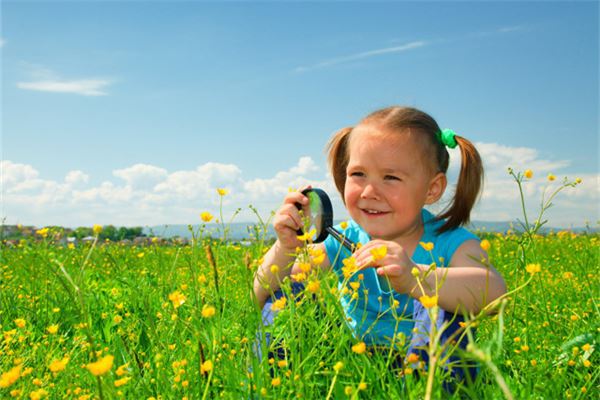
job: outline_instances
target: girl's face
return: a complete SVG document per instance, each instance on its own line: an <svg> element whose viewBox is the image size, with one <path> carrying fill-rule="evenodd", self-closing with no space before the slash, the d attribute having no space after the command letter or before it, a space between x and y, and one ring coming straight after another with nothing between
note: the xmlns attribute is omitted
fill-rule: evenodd
<svg viewBox="0 0 600 400"><path fill-rule="evenodd" d="M441 197L446 185L445 174L434 171L434 161L427 159L422 146L418 144L413 136L416 132L385 132L372 125L360 125L352 130L349 146L349 160L346 172L346 178L344 195L346 206L351 217L373 238L400 241L420 235L422 231L421 210L424 205L433 203Z"/></svg>

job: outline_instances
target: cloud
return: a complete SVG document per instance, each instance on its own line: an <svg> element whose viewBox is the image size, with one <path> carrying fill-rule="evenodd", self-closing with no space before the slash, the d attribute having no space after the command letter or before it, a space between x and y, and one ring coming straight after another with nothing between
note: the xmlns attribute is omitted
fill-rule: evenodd
<svg viewBox="0 0 600 400"><path fill-rule="evenodd" d="M111 80L101 79L85 79L81 80L49 80L26 82L18 82L17 87L21 89L48 92L77 94L87 96L102 96L107 95L107 92L103 89L111 84Z"/></svg>
<svg viewBox="0 0 600 400"><path fill-rule="evenodd" d="M95 223L134 226L198 223L200 212L207 211L219 216L221 206L226 220L238 209L242 210L235 221L256 222L257 218L247 207L253 205L264 219L280 205L289 188L298 188L308 184L324 189L331 196L337 219L347 217L339 196L328 173L310 157L302 157L287 169L262 177L245 177L238 165L208 162L192 169L171 171L149 164L137 164L113 170L113 178L96 185L84 171L70 170L62 180L45 179L33 166L9 161L1 161L0 185L2 189L2 217L6 217L6 224L19 223L37 225L90 226ZM564 175L560 171L569 166L569 161L545 159L534 149L522 147L510 147L492 143L476 143L485 162L486 178L484 195L474 210L472 219L488 221L511 221L522 217L518 187L507 171L508 166L520 171L530 167L534 172L533 178L524 182L523 187L528 215L532 218L538 214L540 201L559 187ZM600 191L600 174L589 173L568 177L572 180L579 176L584 182L573 188L568 186L555 198L553 207L548 210L549 225L561 227L582 226L589 220L594 225L599 217ZM450 184L446 200L451 196L460 163L460 152L455 148L451 153ZM228 188L230 193L221 199L216 192L217 188ZM558 178L553 183L547 180L548 173L553 173Z"/></svg>
<svg viewBox="0 0 600 400"><path fill-rule="evenodd" d="M385 55L388 54L403 52L419 48L425 46L428 42L420 41L413 41L400 46L377 49L331 59L320 62L311 66L302 66L298 67L293 71L298 72L304 72L317 69L329 67L362 59Z"/></svg>

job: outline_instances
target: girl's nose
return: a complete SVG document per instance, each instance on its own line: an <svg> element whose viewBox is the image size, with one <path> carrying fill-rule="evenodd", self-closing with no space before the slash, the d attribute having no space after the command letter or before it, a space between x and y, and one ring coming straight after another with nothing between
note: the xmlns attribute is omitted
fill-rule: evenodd
<svg viewBox="0 0 600 400"><path fill-rule="evenodd" d="M363 189L361 194L361 198L364 199L379 199L379 196L377 191L373 184L367 184Z"/></svg>

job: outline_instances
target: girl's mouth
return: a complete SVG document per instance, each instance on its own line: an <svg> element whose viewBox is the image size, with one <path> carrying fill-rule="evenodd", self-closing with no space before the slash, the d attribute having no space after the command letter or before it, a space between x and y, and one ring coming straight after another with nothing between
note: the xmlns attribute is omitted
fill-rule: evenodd
<svg viewBox="0 0 600 400"><path fill-rule="evenodd" d="M361 211L369 216L380 216L388 214L388 212L384 211L375 210L369 209L361 209Z"/></svg>

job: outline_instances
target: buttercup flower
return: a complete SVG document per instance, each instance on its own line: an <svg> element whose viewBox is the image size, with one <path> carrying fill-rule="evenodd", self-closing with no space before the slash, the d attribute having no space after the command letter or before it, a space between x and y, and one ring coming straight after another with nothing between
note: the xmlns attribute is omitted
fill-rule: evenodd
<svg viewBox="0 0 600 400"><path fill-rule="evenodd" d="M483 250L487 252L491 247L491 246L490 242L486 239L485 239L480 242L480 246Z"/></svg>
<svg viewBox="0 0 600 400"><path fill-rule="evenodd" d="M541 268L540 264L528 264L526 267L526 271L532 275L536 273L541 272Z"/></svg>
<svg viewBox="0 0 600 400"><path fill-rule="evenodd" d="M205 211L200 214L200 218L205 222L209 222L213 219L213 215L210 213L206 211Z"/></svg>
<svg viewBox="0 0 600 400"><path fill-rule="evenodd" d="M217 192L220 196L224 196L228 194L228 190L223 188L219 188L218 187Z"/></svg>
<svg viewBox="0 0 600 400"><path fill-rule="evenodd" d="M387 254L387 250L388 250L386 246L381 246L370 250L371 255L372 255L374 261L377 261L383 259Z"/></svg>
<svg viewBox="0 0 600 400"><path fill-rule="evenodd" d="M95 362L86 365L86 368L95 376L100 376L105 374L113 367L114 356L108 355Z"/></svg>
<svg viewBox="0 0 600 400"><path fill-rule="evenodd" d="M103 228L101 225L95 224L94 223L92 230L93 228L93 231L94 235L98 235L102 232Z"/></svg>
<svg viewBox="0 0 600 400"><path fill-rule="evenodd" d="M175 291L168 295L169 300L172 302L174 308L178 308L179 307L185 303L186 299L185 295L178 291Z"/></svg>
<svg viewBox="0 0 600 400"><path fill-rule="evenodd" d="M431 242L420 242L421 247L427 251L432 251L434 247L434 244Z"/></svg>
<svg viewBox="0 0 600 400"><path fill-rule="evenodd" d="M26 322L25 320L21 318L18 318L14 320L15 325L19 328L24 328L26 326Z"/></svg>
<svg viewBox="0 0 600 400"><path fill-rule="evenodd" d="M208 318L212 317L216 314L216 310L214 306L208 305L205 304L202 309L201 313L204 318Z"/></svg>
<svg viewBox="0 0 600 400"><path fill-rule="evenodd" d="M201 373L203 374L209 372L213 369L213 364L211 360L207 360L201 364Z"/></svg>
<svg viewBox="0 0 600 400"><path fill-rule="evenodd" d="M352 351L355 353L359 354L363 354L366 350L366 345L364 342L360 342L352 346Z"/></svg>
<svg viewBox="0 0 600 400"><path fill-rule="evenodd" d="M438 305L438 297L437 295L431 296L424 295L419 298L419 300L425 308L431 308Z"/></svg>
<svg viewBox="0 0 600 400"><path fill-rule="evenodd" d="M16 382L21 375L21 365L17 365L11 369L7 372L3 373L0 377L0 388L6 388L10 386Z"/></svg>
<svg viewBox="0 0 600 400"><path fill-rule="evenodd" d="M316 229L314 228L309 231L305 233L302 235L298 235L297 238L302 241L306 241L312 238L316 233Z"/></svg>
<svg viewBox="0 0 600 400"><path fill-rule="evenodd" d="M57 324L53 325L51 325L47 327L47 332L51 334L56 334L58 331L59 325Z"/></svg>
<svg viewBox="0 0 600 400"><path fill-rule="evenodd" d="M556 179L555 175L554 175L550 173L547 177L548 181L552 182L553 181Z"/></svg>
<svg viewBox="0 0 600 400"><path fill-rule="evenodd" d="M50 371L56 373L61 371L64 370L69 361L69 357L65 357L60 360L54 360L50 363L49 367Z"/></svg>
<svg viewBox="0 0 600 400"><path fill-rule="evenodd" d="M531 169L527 169L526 171L525 169L524 176L525 178L530 179L533 177L533 171Z"/></svg>

